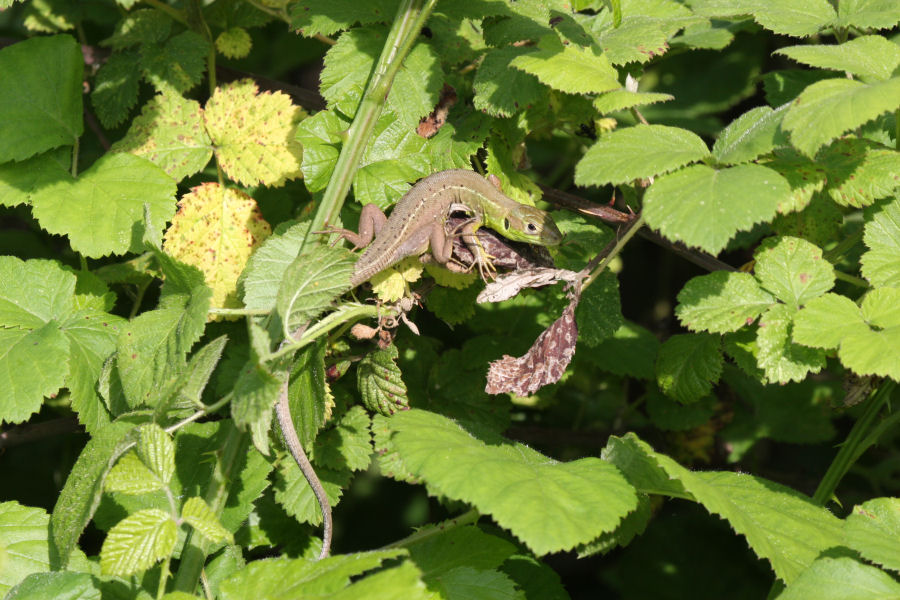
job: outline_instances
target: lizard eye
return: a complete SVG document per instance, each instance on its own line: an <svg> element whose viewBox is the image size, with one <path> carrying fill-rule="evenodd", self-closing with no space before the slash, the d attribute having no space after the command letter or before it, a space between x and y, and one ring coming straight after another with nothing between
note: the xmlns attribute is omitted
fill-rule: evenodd
<svg viewBox="0 0 900 600"><path fill-rule="evenodd" d="M537 232L537 228L535 224L530 222L529 221L526 228L529 233L535 233Z"/></svg>
<svg viewBox="0 0 900 600"><path fill-rule="evenodd" d="M509 230L510 226L510 223L508 218L505 218L504 221L504 228L505 230Z"/></svg>

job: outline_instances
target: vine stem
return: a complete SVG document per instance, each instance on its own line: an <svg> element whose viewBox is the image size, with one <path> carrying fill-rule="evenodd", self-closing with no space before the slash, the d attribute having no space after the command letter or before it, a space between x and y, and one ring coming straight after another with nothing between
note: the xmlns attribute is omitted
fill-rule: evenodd
<svg viewBox="0 0 900 600"><path fill-rule="evenodd" d="M840 449L819 484L813 496L813 500L816 504L823 505L833 496L838 485L850 468L868 448L876 442L886 427L873 426L876 418L896 387L896 383L886 378L873 392L865 402L863 413L853 426L845 441L841 444ZM895 419L888 419L892 424Z"/></svg>
<svg viewBox="0 0 900 600"><path fill-rule="evenodd" d="M595 267L594 264L600 257L599 256L590 262L586 268L590 273L582 285L582 291L592 284L596 279L607 267L611 262L621 251L630 240L640 229L644 224L644 218L642 213L639 213L635 219L629 225L625 232L619 237L618 237L609 252L604 255L601 253L603 257Z"/></svg>

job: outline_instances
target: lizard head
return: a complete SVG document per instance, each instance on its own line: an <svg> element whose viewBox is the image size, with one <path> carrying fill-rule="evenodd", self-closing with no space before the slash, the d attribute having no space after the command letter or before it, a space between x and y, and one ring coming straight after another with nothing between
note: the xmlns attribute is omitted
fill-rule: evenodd
<svg viewBox="0 0 900 600"><path fill-rule="evenodd" d="M490 228L494 229L506 238L515 241L544 246L551 246L559 244L562 239L562 235L549 213L531 206L519 204L495 222L487 223Z"/></svg>

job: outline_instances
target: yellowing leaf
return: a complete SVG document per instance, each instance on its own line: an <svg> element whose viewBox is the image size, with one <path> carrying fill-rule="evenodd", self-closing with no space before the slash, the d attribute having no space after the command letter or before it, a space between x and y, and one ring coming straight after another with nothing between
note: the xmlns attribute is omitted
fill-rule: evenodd
<svg viewBox="0 0 900 600"><path fill-rule="evenodd" d="M387 302L393 302L399 300L407 292L407 282L415 282L421 277L424 267L417 257L408 257L392 268L386 269L372 277L370 281L374 291L381 300Z"/></svg>
<svg viewBox="0 0 900 600"><path fill-rule="evenodd" d="M229 58L241 58L247 55L251 49L252 43L250 36L245 29L238 27L234 27L223 32L217 37L215 42L217 50L222 54Z"/></svg>
<svg viewBox="0 0 900 600"><path fill-rule="evenodd" d="M261 184L276 187L283 185L286 180L300 177L301 146L294 138L294 128L305 113L298 107L293 105L287 95L280 92L260 92L251 80L241 80L216 89L206 105L204 118L208 132L213 141L217 160L224 171L231 179L247 186Z"/></svg>
<svg viewBox="0 0 900 600"><path fill-rule="evenodd" d="M180 200L178 211L165 234L164 251L186 263L197 267L203 272L207 283L213 290L212 307L241 307L236 294L237 279L253 251L272 232L269 224L262 218L254 199L241 191L224 188L214 183L208 183L194 188Z"/></svg>

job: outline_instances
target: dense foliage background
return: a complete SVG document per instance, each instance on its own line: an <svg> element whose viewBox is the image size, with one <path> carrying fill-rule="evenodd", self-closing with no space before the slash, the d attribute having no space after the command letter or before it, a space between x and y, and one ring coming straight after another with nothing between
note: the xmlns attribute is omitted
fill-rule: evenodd
<svg viewBox="0 0 900 600"><path fill-rule="evenodd" d="M0 0L0 595L9 598L530 598L884 598L900 596L900 492L895 382L900 378L900 7L895 0L515 0L183 0ZM559 281L498 302L475 302L484 285L475 273L453 273L412 259L349 294L353 255L312 232L342 223L353 228L364 203L388 208L421 177L454 167L496 175L511 198L551 210L566 240L550 251ZM287 452L272 410L285 387L295 426L335 510L333 556L319 561L322 515L306 481ZM488 238L495 256L547 257Z"/></svg>

